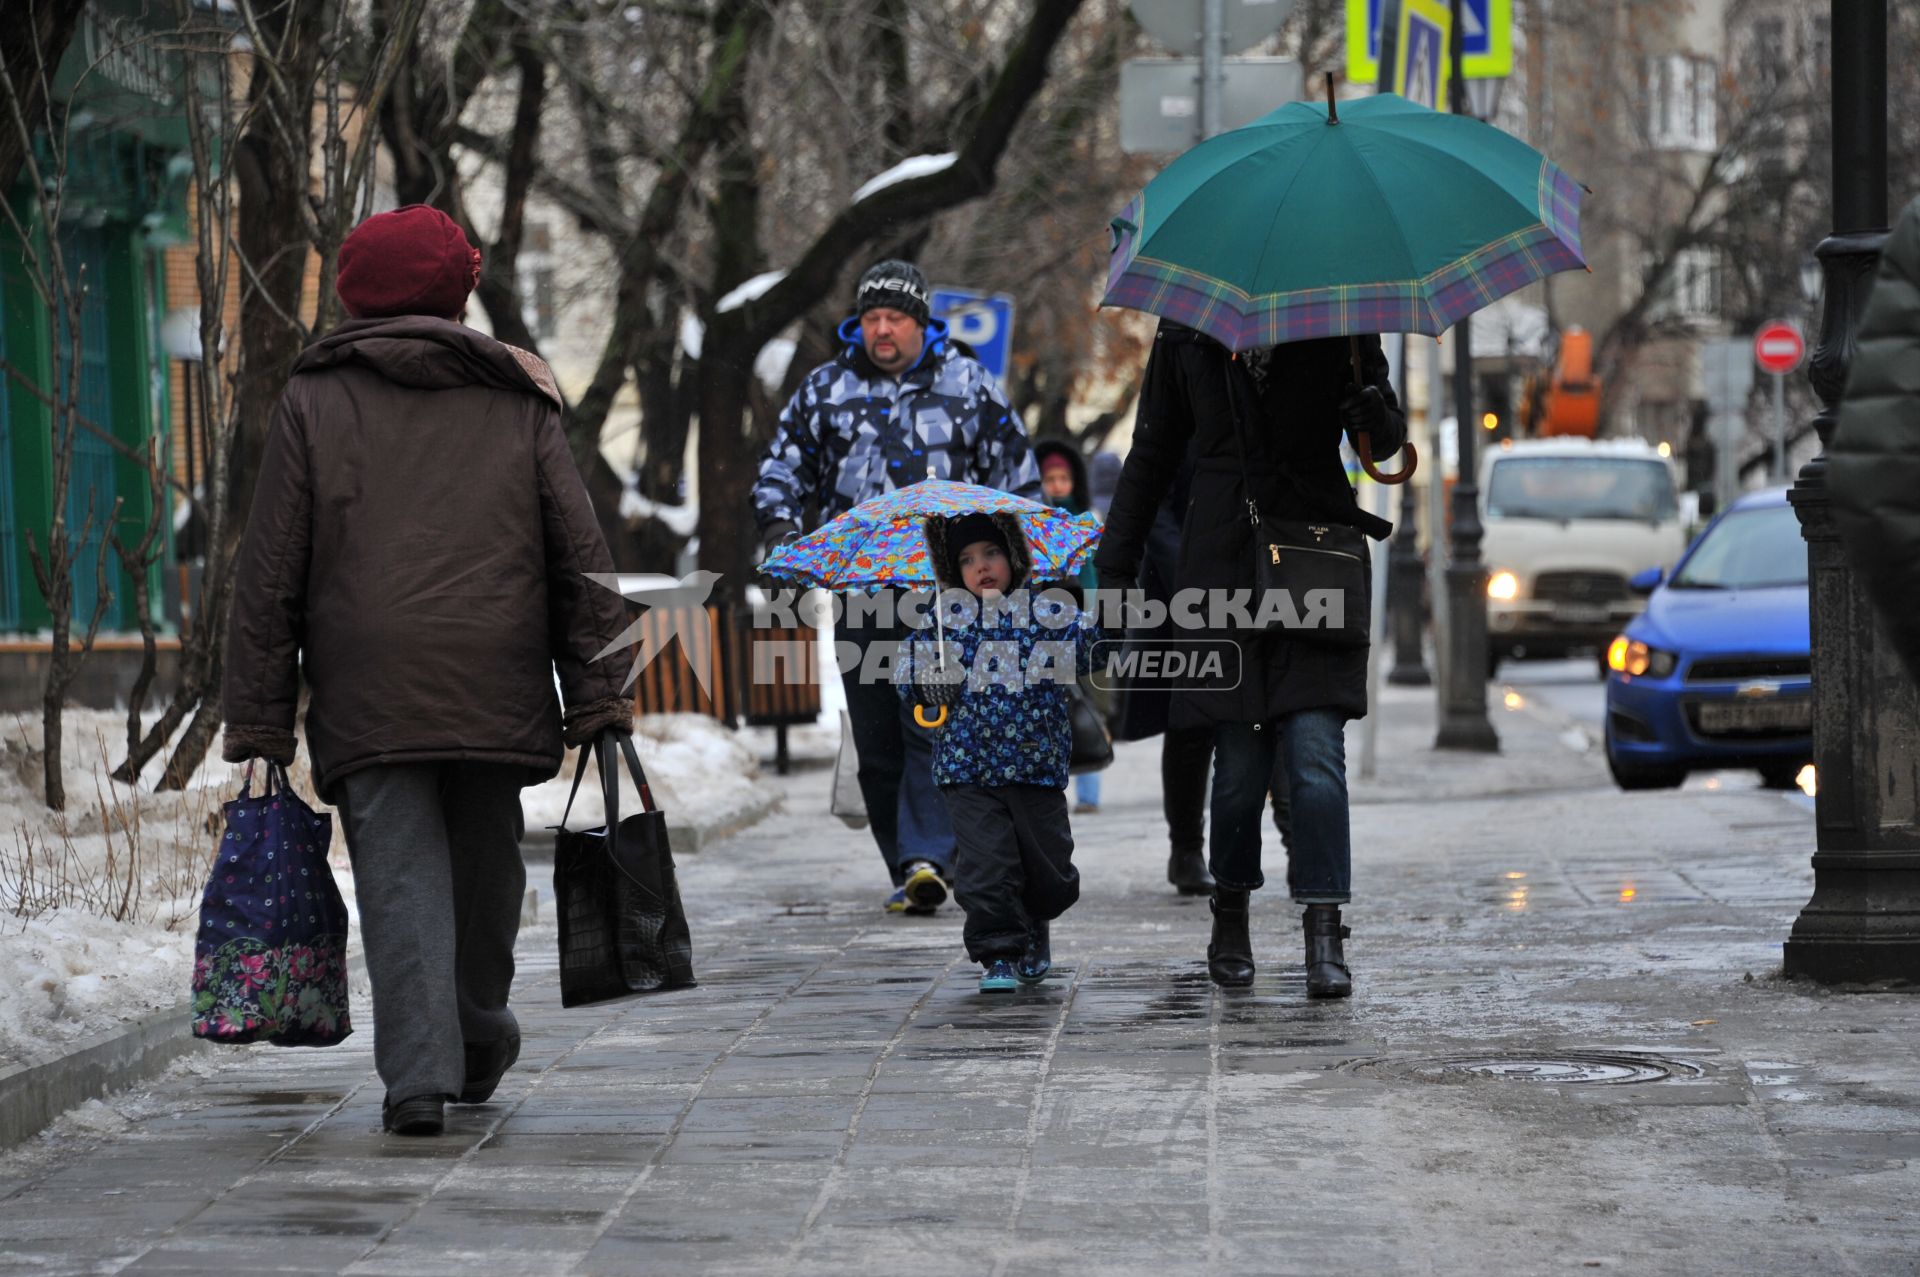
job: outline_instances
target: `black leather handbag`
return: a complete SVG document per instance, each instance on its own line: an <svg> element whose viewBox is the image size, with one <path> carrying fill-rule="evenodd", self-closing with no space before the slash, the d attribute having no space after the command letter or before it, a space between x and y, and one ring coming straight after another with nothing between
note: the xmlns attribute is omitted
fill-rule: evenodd
<svg viewBox="0 0 1920 1277"><path fill-rule="evenodd" d="M1111 735L1098 710L1081 687L1076 684L1066 688L1070 713L1071 737L1070 776L1103 770L1113 762L1114 753Z"/></svg>
<svg viewBox="0 0 1920 1277"><path fill-rule="evenodd" d="M1255 499L1244 439L1238 378L1245 375L1236 358L1228 360L1227 373L1234 439L1241 463L1246 514L1252 540L1254 588L1253 609L1259 631L1280 632L1302 644L1334 648L1365 647L1371 640L1371 558L1364 534L1348 523L1287 520L1264 518ZM1276 592L1284 592L1292 608L1261 606Z"/></svg>
<svg viewBox="0 0 1920 1277"><path fill-rule="evenodd" d="M655 806L632 740L627 734L608 732L595 741L593 749L601 775L607 823L601 828L577 832L565 828L588 761L583 748L568 806L556 834L554 881L558 919L562 1005L571 1007L644 993L695 985L689 927L680 896L663 813ZM614 738L618 739L644 809L623 819L619 815L618 774Z"/></svg>

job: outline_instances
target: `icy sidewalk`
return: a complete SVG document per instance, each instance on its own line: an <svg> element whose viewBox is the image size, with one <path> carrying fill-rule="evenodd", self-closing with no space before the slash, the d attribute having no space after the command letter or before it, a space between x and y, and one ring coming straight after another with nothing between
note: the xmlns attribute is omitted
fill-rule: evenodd
<svg viewBox="0 0 1920 1277"><path fill-rule="evenodd" d="M447 1138L407 1143L381 1136L367 1034L323 1052L238 1051L208 1077L182 1076L0 1164L0 1273L275 1271L366 1274L983 1273L1753 1273L1914 1272L1920 1117L1919 1002L1907 995L1835 996L1777 981L1778 945L1809 889L1810 815L1759 790L1623 795L1549 716L1497 707L1502 755L1433 755L1432 694L1393 693L1383 710L1378 778L1355 784L1354 1000L1324 1005L1304 1000L1296 914L1272 888L1254 906L1260 978L1250 994L1217 993L1203 978L1206 907L1166 888L1155 743L1122 747L1099 815L1075 823L1086 895L1056 931L1057 977L1036 991L982 998L959 951L958 914L911 920L879 911L885 884L869 839L828 819L825 771L784 778L782 812L681 866L702 985L661 997L568 1011L558 1008L550 930L527 934L518 997L528 1048L491 1105L456 1111Z"/></svg>

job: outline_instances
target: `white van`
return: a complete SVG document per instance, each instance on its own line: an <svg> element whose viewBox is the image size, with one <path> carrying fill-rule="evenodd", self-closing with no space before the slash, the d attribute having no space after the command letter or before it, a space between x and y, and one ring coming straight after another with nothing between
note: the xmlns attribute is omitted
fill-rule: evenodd
<svg viewBox="0 0 1920 1277"><path fill-rule="evenodd" d="M1565 656L1585 648L1600 651L1644 607L1644 596L1631 590L1629 580L1649 567L1671 568L1685 548L1687 531L1672 463L1642 440L1552 439L1520 441L1487 451L1479 469L1480 505L1485 531L1481 553L1488 570L1489 672L1505 656Z"/></svg>

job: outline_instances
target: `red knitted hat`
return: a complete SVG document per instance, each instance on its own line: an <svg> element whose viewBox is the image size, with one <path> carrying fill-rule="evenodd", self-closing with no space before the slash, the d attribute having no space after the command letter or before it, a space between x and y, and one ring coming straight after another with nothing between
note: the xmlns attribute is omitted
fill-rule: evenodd
<svg viewBox="0 0 1920 1277"><path fill-rule="evenodd" d="M430 206L417 204L370 216L349 234L340 248L336 287L345 309L356 318L417 314L455 319L481 276L481 256L450 217Z"/></svg>

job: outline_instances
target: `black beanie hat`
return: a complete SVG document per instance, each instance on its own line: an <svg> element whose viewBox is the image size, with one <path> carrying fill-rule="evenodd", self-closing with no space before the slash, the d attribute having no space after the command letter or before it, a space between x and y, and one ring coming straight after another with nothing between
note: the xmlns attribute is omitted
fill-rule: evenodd
<svg viewBox="0 0 1920 1277"><path fill-rule="evenodd" d="M963 583L959 563L961 553L967 546L984 540L998 545L1011 559L1011 552L1005 535L998 522L990 514L975 512L948 520L945 535L946 561L950 579L957 584Z"/></svg>
<svg viewBox="0 0 1920 1277"><path fill-rule="evenodd" d="M856 313L862 315L875 307L887 307L898 311L913 319L924 327L930 320L930 290L923 274L911 263L896 259L888 259L871 266L861 277L856 294Z"/></svg>

